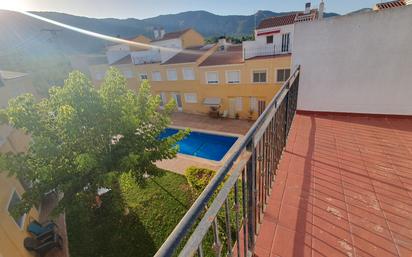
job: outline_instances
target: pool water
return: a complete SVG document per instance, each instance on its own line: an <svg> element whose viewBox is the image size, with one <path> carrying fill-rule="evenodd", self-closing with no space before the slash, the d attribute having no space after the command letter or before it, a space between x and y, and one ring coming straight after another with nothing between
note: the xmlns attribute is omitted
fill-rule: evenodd
<svg viewBox="0 0 412 257"><path fill-rule="evenodd" d="M178 142L179 148L179 153L190 155L207 159L216 161L220 161L234 144L238 138L236 137L219 135L200 132L192 131L186 138ZM180 130L171 128L167 128L160 136L161 139L165 138L177 133Z"/></svg>

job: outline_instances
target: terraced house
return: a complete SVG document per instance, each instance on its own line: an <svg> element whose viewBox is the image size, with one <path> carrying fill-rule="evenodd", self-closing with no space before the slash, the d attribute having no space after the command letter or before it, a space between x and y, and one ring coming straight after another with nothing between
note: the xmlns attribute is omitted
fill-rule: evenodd
<svg viewBox="0 0 412 257"><path fill-rule="evenodd" d="M14 176L9 176L3 169L0 173L0 257L24 257L35 256L35 252L42 256L56 256L63 257L68 256L68 247L66 233L65 218L63 214L55 218L56 223L49 221L50 214L57 203L57 199L54 193L50 193L44 196L42 202L32 208L29 212L21 214L17 216L12 215L14 207L21 202L22 197L24 193L31 185L25 181ZM0 70L0 108L7 108L9 100L23 94L28 93L34 95L36 99L40 99L32 83L30 74L12 71ZM23 153L27 151L31 139L29 135L6 124L0 124L0 153ZM28 250L27 248L33 240L37 240L41 237L42 243L33 247L33 252ZM48 227L43 227L46 223Z"/></svg>
<svg viewBox="0 0 412 257"><path fill-rule="evenodd" d="M113 66L118 68L128 80L129 87L136 90L143 80L149 80L154 94L160 95L163 104L174 98L177 105L177 110L181 112L247 119L256 119L277 92L282 84L290 76L294 24L298 22L309 22L323 17L323 1L318 9L311 9L310 4L306 4L304 12L296 12L283 16L266 18L255 29L255 40L236 44L229 42L223 37L215 44L205 44L202 36L193 29L187 29L175 32L167 33L162 29L154 29L154 39L149 42L146 37L140 36L130 41L130 47L127 43L111 46L107 52L108 64L95 65L90 67L93 81L96 85L100 84L108 67ZM138 49L132 49L131 45L140 48L142 42L147 45Z"/></svg>
<svg viewBox="0 0 412 257"><path fill-rule="evenodd" d="M16 177L8 177L7 173L1 172L0 175L0 256L14 256L19 257L32 256L23 246L23 239L30 235L26 232L26 228L29 222L30 218L38 219L38 211L34 207L28 214L23 214L19 217L13 217L11 214L12 207L19 202L24 191L24 187ZM17 72L4 70L0 72L0 108L6 107L9 99L17 96L23 93L35 93L28 74ZM6 125L0 125L0 152L20 152L25 151L29 138L19 131L13 129Z"/></svg>

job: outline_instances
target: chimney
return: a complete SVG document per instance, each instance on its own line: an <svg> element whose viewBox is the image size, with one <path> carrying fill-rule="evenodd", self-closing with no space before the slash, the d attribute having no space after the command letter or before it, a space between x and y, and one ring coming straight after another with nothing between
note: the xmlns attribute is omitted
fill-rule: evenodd
<svg viewBox="0 0 412 257"><path fill-rule="evenodd" d="M160 35L159 30L155 27L153 31L154 35L154 39L156 40L159 39Z"/></svg>
<svg viewBox="0 0 412 257"><path fill-rule="evenodd" d="M220 38L219 36L218 42L218 46L220 51L222 51L226 50L227 44L227 42L225 36L221 36Z"/></svg>
<svg viewBox="0 0 412 257"><path fill-rule="evenodd" d="M304 14L309 14L310 13L311 3L309 2L305 4L305 9Z"/></svg>
<svg viewBox="0 0 412 257"><path fill-rule="evenodd" d="M160 31L159 35L160 39L162 39L166 33L164 28L162 28L164 27L160 28Z"/></svg>
<svg viewBox="0 0 412 257"><path fill-rule="evenodd" d="M320 5L319 3L318 18L319 20L323 19L324 13L324 4L323 0L321 0Z"/></svg>

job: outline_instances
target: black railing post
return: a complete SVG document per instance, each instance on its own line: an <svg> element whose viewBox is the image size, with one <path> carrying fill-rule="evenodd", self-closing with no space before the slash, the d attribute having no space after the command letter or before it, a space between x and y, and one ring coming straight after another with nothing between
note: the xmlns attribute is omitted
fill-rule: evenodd
<svg viewBox="0 0 412 257"><path fill-rule="evenodd" d="M248 243L249 251L253 253L255 243L255 239L256 223L255 218L256 220L256 199L257 195L256 186L256 150L253 139L248 146L247 150L251 152L251 156L246 165L247 177L248 205L247 203L248 209L248 220L247 218L248 224Z"/></svg>
<svg viewBox="0 0 412 257"><path fill-rule="evenodd" d="M288 131L288 117L289 103L289 99L290 91L288 91L286 95L284 100L285 102L285 131L284 138L285 146L286 146ZM287 87L288 88L290 88L290 84L288 82Z"/></svg>

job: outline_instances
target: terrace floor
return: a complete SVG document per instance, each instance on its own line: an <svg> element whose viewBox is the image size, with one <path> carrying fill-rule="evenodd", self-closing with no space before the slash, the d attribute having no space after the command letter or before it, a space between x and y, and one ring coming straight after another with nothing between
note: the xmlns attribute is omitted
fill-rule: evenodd
<svg viewBox="0 0 412 257"><path fill-rule="evenodd" d="M259 257L274 256L328 256L375 256L379 257L392 256L412 257L412 118L373 116L321 114L308 114L302 113L296 115L279 168L257 240L255 255Z"/></svg>

